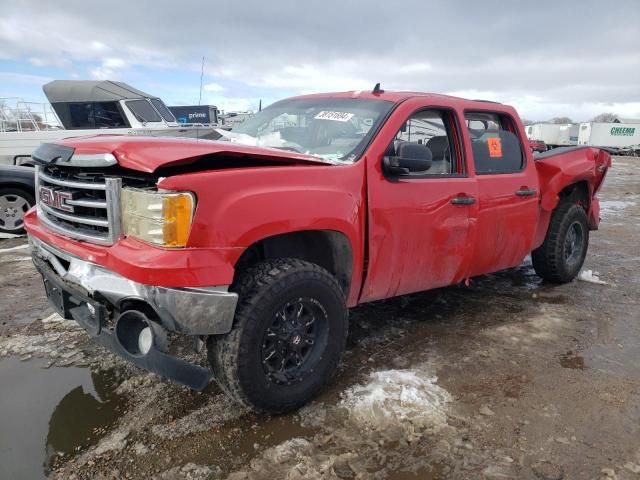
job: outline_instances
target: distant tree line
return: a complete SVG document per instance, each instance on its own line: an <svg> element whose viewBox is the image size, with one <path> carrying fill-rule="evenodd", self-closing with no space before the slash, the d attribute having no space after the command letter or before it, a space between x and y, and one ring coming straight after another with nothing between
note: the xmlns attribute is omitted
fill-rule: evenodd
<svg viewBox="0 0 640 480"><path fill-rule="evenodd" d="M613 113L601 113L590 120L593 122L613 123L614 122L619 119L618 115L617 115Z"/></svg>

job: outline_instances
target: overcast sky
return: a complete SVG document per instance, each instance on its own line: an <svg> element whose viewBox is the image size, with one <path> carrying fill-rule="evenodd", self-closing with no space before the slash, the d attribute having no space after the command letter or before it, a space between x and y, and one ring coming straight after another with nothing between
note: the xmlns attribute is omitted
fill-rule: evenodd
<svg viewBox="0 0 640 480"><path fill-rule="evenodd" d="M201 58L206 56L203 101L227 110L256 109L260 98L264 105L283 97L306 92L367 89L380 81L385 89L417 90L496 100L515 105L524 117L539 120L565 115L580 121L609 110L623 117L640 118L640 0L521 1L374 1L323 0L319 2L269 0L219 1L111 0L96 2L81 0L32 1L0 0L0 97L19 96L31 101L45 101L40 86L52 79L118 79L164 99L169 105L198 104Z"/></svg>

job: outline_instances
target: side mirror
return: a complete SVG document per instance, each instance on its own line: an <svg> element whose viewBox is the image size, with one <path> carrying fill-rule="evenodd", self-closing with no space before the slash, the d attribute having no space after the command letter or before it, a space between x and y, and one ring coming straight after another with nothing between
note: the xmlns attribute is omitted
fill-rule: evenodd
<svg viewBox="0 0 640 480"><path fill-rule="evenodd" d="M396 148L396 156L383 156L383 168L388 174L395 175L405 175L417 172L423 172L429 170L432 164L432 152L426 145L406 142L402 142Z"/></svg>

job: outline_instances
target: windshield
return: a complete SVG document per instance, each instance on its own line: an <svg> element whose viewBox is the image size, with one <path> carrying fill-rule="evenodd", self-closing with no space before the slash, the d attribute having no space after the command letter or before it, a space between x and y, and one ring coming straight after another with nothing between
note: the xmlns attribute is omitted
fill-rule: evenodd
<svg viewBox="0 0 640 480"><path fill-rule="evenodd" d="M131 111L140 122L160 122L161 118L157 112L147 100L141 100L130 100L125 103Z"/></svg>
<svg viewBox="0 0 640 480"><path fill-rule="evenodd" d="M379 100L344 98L310 98L308 99L289 99L278 102L266 108L236 127L231 132L219 131L227 140L249 145L278 148L317 156L334 163L350 163L357 159L375 131L393 105L391 102Z"/></svg>

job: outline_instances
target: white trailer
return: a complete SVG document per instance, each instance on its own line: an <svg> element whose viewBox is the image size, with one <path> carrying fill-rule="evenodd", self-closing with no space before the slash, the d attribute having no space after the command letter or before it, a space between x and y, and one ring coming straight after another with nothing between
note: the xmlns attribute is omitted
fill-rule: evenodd
<svg viewBox="0 0 640 480"><path fill-rule="evenodd" d="M543 141L550 148L575 145L578 143L578 126L574 124L560 124L539 123L527 126L525 129L527 137L531 140Z"/></svg>
<svg viewBox="0 0 640 480"><path fill-rule="evenodd" d="M578 124L568 124L566 125L561 125L560 134L560 145L567 146L574 146L578 144L579 126Z"/></svg>
<svg viewBox="0 0 640 480"><path fill-rule="evenodd" d="M604 123L589 122L585 123L581 123L579 128L578 143L580 145L617 148L625 148L640 145L640 123L628 124L630 123Z"/></svg>

